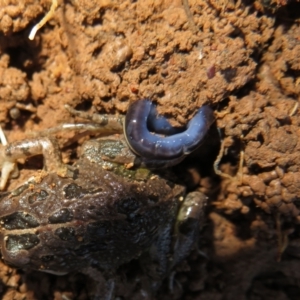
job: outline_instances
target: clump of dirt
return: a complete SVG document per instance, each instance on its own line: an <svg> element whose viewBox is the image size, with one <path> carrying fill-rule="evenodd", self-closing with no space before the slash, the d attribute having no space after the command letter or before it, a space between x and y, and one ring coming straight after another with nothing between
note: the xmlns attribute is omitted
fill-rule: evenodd
<svg viewBox="0 0 300 300"><path fill-rule="evenodd" d="M299 17L300 3L296 1L257 1L169 0L119 1L113 0L91 1L60 1L54 16L37 34L33 42L28 39L29 30L49 11L51 1L24 0L20 1L7 0L0 4L0 121L9 141L26 138L26 132L43 130L64 123L71 123L75 120L64 108L65 103L80 110L104 113L125 114L129 103L141 98L150 98L158 104L158 110L176 125L185 124L202 104L210 104L216 112L216 124L203 148L182 166L190 170L191 178L186 178L188 186L204 191L209 197L207 223L198 244L199 252L195 250L176 270L173 292L168 289L166 281L158 293L158 299L236 299L238 294L240 299L297 299L299 294L300 212L300 132L299 128L300 62ZM29 273L14 269L2 264L0 276L2 280L1 293L3 299L89 299L90 279L79 273L61 277L33 272ZM116 295L125 299L144 299L147 293L139 288L143 277L137 272L129 275L129 270L139 270L129 264L120 271ZM9 189L24 182L33 172L24 167L19 178L12 180ZM73 160L77 150L68 148L64 155L65 162ZM64 146L70 135L61 134L59 143Z"/></svg>

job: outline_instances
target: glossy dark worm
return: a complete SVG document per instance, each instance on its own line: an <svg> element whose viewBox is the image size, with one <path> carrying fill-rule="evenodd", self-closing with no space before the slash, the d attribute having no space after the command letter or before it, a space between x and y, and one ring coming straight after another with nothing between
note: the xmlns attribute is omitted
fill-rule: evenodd
<svg viewBox="0 0 300 300"><path fill-rule="evenodd" d="M214 121L214 115L212 109L208 106L201 107L192 119L188 123L185 128L173 128L166 118L157 115L155 104L148 100L145 99L134 102L129 108L126 115L124 126L124 132L128 143L132 151L143 158L163 160L175 159L187 155L195 150L200 144ZM167 135L162 137L161 134Z"/></svg>

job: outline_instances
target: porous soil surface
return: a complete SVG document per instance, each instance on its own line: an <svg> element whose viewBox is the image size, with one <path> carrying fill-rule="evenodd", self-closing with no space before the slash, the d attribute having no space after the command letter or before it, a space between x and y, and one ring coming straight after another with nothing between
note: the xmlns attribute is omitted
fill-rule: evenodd
<svg viewBox="0 0 300 300"><path fill-rule="evenodd" d="M199 107L207 103L214 109L216 120L203 146L174 171L182 174L184 168L188 174L183 178L189 190L202 190L208 197L205 225L195 249L176 269L171 280L164 280L154 299L194 299L217 300L222 299L283 300L300 298L300 52L300 1L168 0L60 0L53 16L37 33L32 41L28 39L31 28L50 10L51 0L1 0L0 5L0 123L9 142L27 138L32 131L39 131L76 120L64 108L65 103L82 111L116 114L125 114L130 102L143 98L149 98L157 103L159 112L169 118L173 125L185 125ZM0 299L90 299L94 284L89 277L80 273L58 276L35 271L27 272L13 268L1 262L0 271ZM150 292L141 288L141 278L138 271L138 264L135 260L119 270L115 294L116 299L149 299ZM76 158L78 148L84 139L74 142L75 133L58 133L58 139L63 151L63 162L72 163ZM42 164L42 159L30 159L21 165L19 178L10 180L7 190L14 188L30 177Z"/></svg>

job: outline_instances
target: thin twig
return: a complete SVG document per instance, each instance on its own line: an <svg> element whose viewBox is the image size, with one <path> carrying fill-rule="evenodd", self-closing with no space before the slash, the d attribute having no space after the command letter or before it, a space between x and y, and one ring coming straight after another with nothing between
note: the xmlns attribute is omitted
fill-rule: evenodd
<svg viewBox="0 0 300 300"><path fill-rule="evenodd" d="M50 20L53 16L58 5L58 4L57 0L52 0L52 3L49 11L48 12L40 22L33 27L28 37L31 40L33 40L37 32L40 28L46 24L46 22Z"/></svg>

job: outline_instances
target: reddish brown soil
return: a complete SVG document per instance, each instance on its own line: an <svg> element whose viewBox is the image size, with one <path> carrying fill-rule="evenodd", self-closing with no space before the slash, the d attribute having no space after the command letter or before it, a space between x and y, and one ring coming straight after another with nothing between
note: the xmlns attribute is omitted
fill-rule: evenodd
<svg viewBox="0 0 300 300"><path fill-rule="evenodd" d="M300 118L299 114L300 88L300 3L288 1L257 1L253 2L206 0L146 0L140 1L121 0L60 1L54 17L38 33L33 41L27 40L30 29L50 8L50 0L3 0L0 5L0 121L9 141L24 139L28 131L37 131L74 121L64 108L64 104L86 111L125 114L130 102L147 97L157 102L159 112L169 117L174 124L185 124L200 105L209 104L214 108L217 121L204 146L180 168L189 168L190 176L185 179L189 187L200 189L209 196L206 225L198 244L199 254L196 250L177 269L173 294L168 290L165 282L156 299L253 299L300 299ZM37 272L26 273L1 264L0 273L0 291L2 299L89 299L90 280L81 273L60 277ZM145 299L137 281L131 279L118 286L116 294L121 299ZM12 180L8 189L23 182L32 172L30 162L23 166L19 179ZM68 147L64 155L64 161L69 162L74 151ZM218 175L212 169L215 160ZM67 141L61 137L61 146Z"/></svg>

